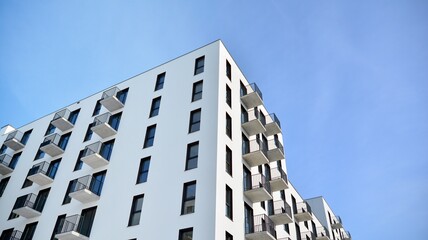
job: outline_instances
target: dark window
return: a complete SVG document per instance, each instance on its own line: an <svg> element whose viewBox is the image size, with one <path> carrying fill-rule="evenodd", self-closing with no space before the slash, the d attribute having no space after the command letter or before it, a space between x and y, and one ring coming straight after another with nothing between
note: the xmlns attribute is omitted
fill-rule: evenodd
<svg viewBox="0 0 428 240"><path fill-rule="evenodd" d="M117 131L118 130L121 118L122 112L115 114L111 116L110 117L108 123L111 127Z"/></svg>
<svg viewBox="0 0 428 240"><path fill-rule="evenodd" d="M226 147L226 172L230 175L232 176L232 151L227 145Z"/></svg>
<svg viewBox="0 0 428 240"><path fill-rule="evenodd" d="M91 207L93 208L83 209L81 215L81 219L79 223L80 231L80 233L88 237L90 236L91 230L95 216L97 207Z"/></svg>
<svg viewBox="0 0 428 240"><path fill-rule="evenodd" d="M250 151L250 147L248 138L243 134L242 135L242 153L245 154L249 153Z"/></svg>
<svg viewBox="0 0 428 240"><path fill-rule="evenodd" d="M84 150L81 150L79 153L78 157L75 164L73 172L74 171L76 171L81 169L82 168L83 162L81 159L84 153Z"/></svg>
<svg viewBox="0 0 428 240"><path fill-rule="evenodd" d="M198 100L202 98L203 85L203 81L202 80L197 82L196 81L193 85L192 96L192 102Z"/></svg>
<svg viewBox="0 0 428 240"><path fill-rule="evenodd" d="M13 169L15 168L20 157L22 153L23 152L18 152L20 153L17 153L13 155L9 164L9 167Z"/></svg>
<svg viewBox="0 0 428 240"><path fill-rule="evenodd" d="M260 204L261 208L266 209L265 202L266 201L264 201L260 202Z"/></svg>
<svg viewBox="0 0 428 240"><path fill-rule="evenodd" d="M44 157L45 153L39 149L38 150L34 159L35 160L36 160L40 159Z"/></svg>
<svg viewBox="0 0 428 240"><path fill-rule="evenodd" d="M195 132L200 130L201 113L201 109L196 109L198 110L195 110L190 113L189 128L189 133Z"/></svg>
<svg viewBox="0 0 428 240"><path fill-rule="evenodd" d="M225 236L225 240L233 240L233 236L229 233L226 231Z"/></svg>
<svg viewBox="0 0 428 240"><path fill-rule="evenodd" d="M200 57L195 60L195 64L194 75L196 75L200 73L204 72L204 62L205 56L202 56Z"/></svg>
<svg viewBox="0 0 428 240"><path fill-rule="evenodd" d="M3 230L3 231L0 237L0 240L16 240L13 238L12 237L14 229L12 228L8 229Z"/></svg>
<svg viewBox="0 0 428 240"><path fill-rule="evenodd" d="M306 221L304 221L304 224L307 229L309 229L308 224L308 222Z"/></svg>
<svg viewBox="0 0 428 240"><path fill-rule="evenodd" d="M0 196L1 198L6 188L9 181L10 177L7 177L0 180Z"/></svg>
<svg viewBox="0 0 428 240"><path fill-rule="evenodd" d="M51 162L47 170L46 175L53 179L55 178L56 174L60 164L61 160L62 159L56 159L58 160L51 161Z"/></svg>
<svg viewBox="0 0 428 240"><path fill-rule="evenodd" d="M143 202L144 198L144 194L140 194L142 195L134 196L131 208L130 215L129 219L128 226L132 226L137 225L139 224L141 215Z"/></svg>
<svg viewBox="0 0 428 240"><path fill-rule="evenodd" d="M231 65L227 59L226 61L226 73L227 77L231 80L232 71L231 69Z"/></svg>
<svg viewBox="0 0 428 240"><path fill-rule="evenodd" d="M103 143L100 149L100 155L104 158L109 161L111 156L115 140L116 139L113 139L109 141Z"/></svg>
<svg viewBox="0 0 428 240"><path fill-rule="evenodd" d="M152 125L148 127L147 128L143 148L145 148L153 146L154 142L155 135L156 129L156 125Z"/></svg>
<svg viewBox="0 0 428 240"><path fill-rule="evenodd" d="M56 128L54 125L50 124L49 125L45 133L45 136L50 134L54 133L54 132Z"/></svg>
<svg viewBox="0 0 428 240"><path fill-rule="evenodd" d="M233 194L232 189L228 186L226 184L226 194L225 203L226 201L225 215L232 220L233 220Z"/></svg>
<svg viewBox="0 0 428 240"><path fill-rule="evenodd" d="M151 108L150 112L149 117L153 117L158 115L159 113L160 105L161 101L161 97L158 97L152 100Z"/></svg>
<svg viewBox="0 0 428 240"><path fill-rule="evenodd" d="M148 174L149 170L150 162L150 157L147 157L140 160L140 164L137 179L137 184L142 183L147 181Z"/></svg>
<svg viewBox="0 0 428 240"><path fill-rule="evenodd" d="M70 181L68 186L64 197L63 202L62 204L66 204L70 203L71 199L71 196L70 198L69 194L74 188L75 190L75 187L77 183L77 181L75 180L71 180L73 181Z"/></svg>
<svg viewBox="0 0 428 240"><path fill-rule="evenodd" d="M65 150L68 143L69 139L71 135L71 132L63 135L62 135L58 143L58 147L59 147L64 150Z"/></svg>
<svg viewBox="0 0 428 240"><path fill-rule="evenodd" d="M122 90L118 92L117 92L116 96L119 101L124 104L125 104L127 96L129 89L127 88Z"/></svg>
<svg viewBox="0 0 428 240"><path fill-rule="evenodd" d="M27 178L30 174L31 170L31 168L28 172L26 177L22 186L22 188L25 188L33 185L33 182Z"/></svg>
<svg viewBox="0 0 428 240"><path fill-rule="evenodd" d="M296 238L297 240L301 240L301 237L300 228L298 223L295 223L296 234Z"/></svg>
<svg viewBox="0 0 428 240"><path fill-rule="evenodd" d="M229 138L232 139L232 120L230 116L228 116L230 115L226 113L226 133Z"/></svg>
<svg viewBox="0 0 428 240"><path fill-rule="evenodd" d="M187 148L186 163L185 170L189 170L192 169L197 168L198 162L198 156L199 142L194 142L189 144L188 143Z"/></svg>
<svg viewBox="0 0 428 240"><path fill-rule="evenodd" d="M8 218L8 220L14 219L19 217L19 215L12 212L14 211L12 210Z"/></svg>
<svg viewBox="0 0 428 240"><path fill-rule="evenodd" d="M240 97L247 95L247 89L245 85L241 82L240 83Z"/></svg>
<svg viewBox="0 0 428 240"><path fill-rule="evenodd" d="M40 212L42 212L44 208L46 202L50 191L50 188L40 190L35 201L34 205L34 209Z"/></svg>
<svg viewBox="0 0 428 240"><path fill-rule="evenodd" d="M68 121L74 125L77 119L78 115L80 111L80 109L78 109L70 113L69 118L68 116Z"/></svg>
<svg viewBox="0 0 428 240"><path fill-rule="evenodd" d="M317 230L315 226L315 224L312 220L311 223L312 230L315 234L316 236L317 234Z"/></svg>
<svg viewBox="0 0 428 240"><path fill-rule="evenodd" d="M102 105L100 102L102 100L98 100L96 103L95 107L94 108L92 116L98 115L100 112Z"/></svg>
<svg viewBox="0 0 428 240"><path fill-rule="evenodd" d="M179 232L179 238L177 239L182 240L192 240L193 238L193 228L187 228L185 229L180 229Z"/></svg>
<svg viewBox="0 0 428 240"><path fill-rule="evenodd" d="M280 190L280 195L282 200L285 200L285 191L284 190Z"/></svg>
<svg viewBox="0 0 428 240"><path fill-rule="evenodd" d="M31 130L26 131L23 135L21 139L21 143L25 145L27 143L30 136L32 132L32 128Z"/></svg>
<svg viewBox="0 0 428 240"><path fill-rule="evenodd" d="M0 149L0 154L4 154L6 152L7 146L3 144Z"/></svg>
<svg viewBox="0 0 428 240"><path fill-rule="evenodd" d="M105 171L98 172L93 174L92 179L90 183L89 189L94 193L98 195L99 197L101 194L101 193L107 170L103 170Z"/></svg>
<svg viewBox="0 0 428 240"><path fill-rule="evenodd" d="M289 235L290 231L289 226L288 224L284 224L284 229Z"/></svg>
<svg viewBox="0 0 428 240"><path fill-rule="evenodd" d="M26 225L21 237L20 240L32 240L37 226L38 222L34 222Z"/></svg>
<svg viewBox="0 0 428 240"><path fill-rule="evenodd" d="M95 125L94 123L90 123L88 126L86 133L85 132L84 142L90 140L93 134L93 131L90 129Z"/></svg>
<svg viewBox="0 0 428 240"><path fill-rule="evenodd" d="M246 203L244 203L244 208L245 226L245 233L253 233L254 231L254 226L253 209Z"/></svg>
<svg viewBox="0 0 428 240"><path fill-rule="evenodd" d="M228 107L232 107L232 96L231 89L227 84L226 86L226 103L230 106Z"/></svg>
<svg viewBox="0 0 428 240"><path fill-rule="evenodd" d="M292 204L293 214L297 214L297 205L296 200L292 194L291 196L292 200Z"/></svg>
<svg viewBox="0 0 428 240"><path fill-rule="evenodd" d="M195 211L195 205L196 185L196 181L191 181L193 182L188 182L184 184L183 191L182 206L181 213L182 215L192 213Z"/></svg>
<svg viewBox="0 0 428 240"><path fill-rule="evenodd" d="M160 74L157 77L155 88L155 91L162 89L163 87L166 73L165 72Z"/></svg>
<svg viewBox="0 0 428 240"><path fill-rule="evenodd" d="M56 240L55 235L59 233L60 233L62 227L62 223L63 223L66 217L65 213L64 215L62 215L58 216L54 227L53 232L51 236L50 240Z"/></svg>

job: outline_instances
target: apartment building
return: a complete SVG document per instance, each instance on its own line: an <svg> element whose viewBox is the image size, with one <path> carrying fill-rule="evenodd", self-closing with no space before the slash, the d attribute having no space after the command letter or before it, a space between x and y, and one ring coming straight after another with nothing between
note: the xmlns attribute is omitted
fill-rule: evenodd
<svg viewBox="0 0 428 240"><path fill-rule="evenodd" d="M0 239L41 240L51 239L104 240L168 239L189 240L233 240L350 239L350 235L338 234L345 231L327 204L321 205L313 199L304 201L288 179L280 119L264 105L262 93L255 83L249 83L222 42L218 40L124 81L18 128L9 125L2 128L0 136ZM327 221L322 211L331 215L334 221Z"/></svg>

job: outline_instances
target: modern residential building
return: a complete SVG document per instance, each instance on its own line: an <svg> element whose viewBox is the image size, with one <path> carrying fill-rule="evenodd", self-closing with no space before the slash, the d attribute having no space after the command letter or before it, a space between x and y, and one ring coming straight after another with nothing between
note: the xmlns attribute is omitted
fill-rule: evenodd
<svg viewBox="0 0 428 240"><path fill-rule="evenodd" d="M308 239L325 240L350 239L340 219L335 215L322 198L305 200L301 197L288 179L280 119L264 105L262 93L255 83L249 83L223 44L219 40L156 67L18 128L9 125L2 128L0 135L0 240L44 240L49 239L70 240L141 239L215 240L292 240Z"/></svg>

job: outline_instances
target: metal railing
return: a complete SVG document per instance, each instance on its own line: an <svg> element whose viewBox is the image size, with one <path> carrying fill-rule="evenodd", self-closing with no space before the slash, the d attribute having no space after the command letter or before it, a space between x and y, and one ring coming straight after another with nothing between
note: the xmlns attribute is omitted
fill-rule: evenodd
<svg viewBox="0 0 428 240"><path fill-rule="evenodd" d="M343 235L345 235L342 237L350 239L352 238L350 232L349 231L345 231Z"/></svg>
<svg viewBox="0 0 428 240"><path fill-rule="evenodd" d="M93 126L96 126L101 124L106 123L110 125L109 122L110 116L111 118L111 113L107 112L108 113L105 113L96 117L95 118L93 124L94 122Z"/></svg>
<svg viewBox="0 0 428 240"><path fill-rule="evenodd" d="M38 210L36 205L37 195L30 193L30 194L22 196L18 198L17 199L13 208L14 209L22 208L23 207L27 207L31 208L35 210Z"/></svg>
<svg viewBox="0 0 428 240"><path fill-rule="evenodd" d="M307 212L311 214L312 213L310 205L306 202L299 202L301 203L297 203L297 213L303 213Z"/></svg>
<svg viewBox="0 0 428 240"><path fill-rule="evenodd" d="M282 144L279 140L273 139L269 140L268 139L268 144L269 150L276 149L276 148L282 150L280 151L284 152L284 149Z"/></svg>
<svg viewBox="0 0 428 240"><path fill-rule="evenodd" d="M40 146L41 147L51 144L51 143L57 145L59 148L59 144L61 137L59 134L55 133L53 134L52 134L46 137Z"/></svg>
<svg viewBox="0 0 428 240"><path fill-rule="evenodd" d="M246 116L245 114L245 118L242 119L242 124L253 120L257 119L261 122L263 126L266 124L266 119L264 115L256 108L253 108L248 110Z"/></svg>
<svg viewBox="0 0 428 240"><path fill-rule="evenodd" d="M254 152L259 151L263 152L266 156L267 154L267 148L266 144L265 144L260 140L255 139L250 141L246 142L243 142L243 154L246 154Z"/></svg>
<svg viewBox="0 0 428 240"><path fill-rule="evenodd" d="M90 175L88 175L77 179L75 179L76 183L74 189L73 189L69 192L75 192L86 189L99 196L100 196L103 184L103 182L97 179Z"/></svg>
<svg viewBox="0 0 428 240"><path fill-rule="evenodd" d="M276 113L273 113L269 114L269 119L268 117L266 122L267 124L276 122L281 129L281 125L280 121L275 114Z"/></svg>
<svg viewBox="0 0 428 240"><path fill-rule="evenodd" d="M99 141L94 143L93 143L85 147L82 157L84 157L98 153L100 153L101 147L102 149L103 143ZM108 160L107 158L106 160Z"/></svg>
<svg viewBox="0 0 428 240"><path fill-rule="evenodd" d="M273 204L274 210L273 214L276 215L280 214L284 214L284 213L290 216L291 219L292 215L292 211L290 205L284 200L278 200L280 201L275 201Z"/></svg>
<svg viewBox="0 0 428 240"><path fill-rule="evenodd" d="M22 232L18 230L14 230L10 236L11 237L7 240L20 240L22 236Z"/></svg>
<svg viewBox="0 0 428 240"><path fill-rule="evenodd" d="M5 141L9 141L10 140L15 139L20 142L21 142L22 136L23 138L23 133L17 130L14 131L8 134L7 139L6 137Z"/></svg>
<svg viewBox="0 0 428 240"><path fill-rule="evenodd" d="M41 173L53 179L54 176L50 176L52 175L52 173L56 172L56 171L58 167L56 166L55 166L52 168L50 168L50 163L49 163L45 161L43 162L42 162L33 166L30 170L28 176L34 175L40 173Z"/></svg>
<svg viewBox="0 0 428 240"><path fill-rule="evenodd" d="M271 192L270 182L266 180L266 177L262 174L258 173L251 176L251 184L249 184L244 178L244 191L246 191L254 189L265 188L270 194Z"/></svg>
<svg viewBox="0 0 428 240"><path fill-rule="evenodd" d="M60 118L64 118L68 120L70 114L70 110L66 109L64 109L60 111L55 114L53 120L51 121L53 121Z"/></svg>
<svg viewBox="0 0 428 240"><path fill-rule="evenodd" d="M287 175L283 170L282 168L278 167L276 168L271 169L271 180L282 179L288 184L288 180Z"/></svg>
<svg viewBox="0 0 428 240"><path fill-rule="evenodd" d="M84 217L76 214L77 215L73 215L61 220L59 227L60 230L58 234L61 234L70 232L74 231L85 235L82 230L83 226L85 226L83 221Z"/></svg>
<svg viewBox="0 0 428 240"><path fill-rule="evenodd" d="M260 214L253 217L253 219L249 219L247 218L245 219L246 223L246 227L245 232L247 234L263 232L269 232L275 239L276 237L275 225L272 221L268 216L264 214Z"/></svg>
<svg viewBox="0 0 428 240"><path fill-rule="evenodd" d="M247 94L254 92L255 92L259 95L262 100L263 98L263 96L261 91L258 87L256 83L252 83L246 86L247 92Z"/></svg>
<svg viewBox="0 0 428 240"><path fill-rule="evenodd" d="M111 97L116 96L116 94L121 90L117 87L114 87L110 89L103 92L102 97L102 99L105 99Z"/></svg>
<svg viewBox="0 0 428 240"><path fill-rule="evenodd" d="M10 155L6 154L1 154L0 157L0 164L5 165L3 166L11 167L12 169L15 167L11 166L12 157Z"/></svg>
<svg viewBox="0 0 428 240"><path fill-rule="evenodd" d="M333 222L333 224L342 224L342 220L340 216L335 216Z"/></svg>

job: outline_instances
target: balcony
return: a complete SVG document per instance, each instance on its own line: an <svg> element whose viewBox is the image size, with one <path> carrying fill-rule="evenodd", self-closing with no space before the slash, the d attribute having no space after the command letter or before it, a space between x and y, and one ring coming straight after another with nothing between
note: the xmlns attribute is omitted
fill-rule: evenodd
<svg viewBox="0 0 428 240"><path fill-rule="evenodd" d="M244 142L243 145L243 157L244 159L250 167L258 166L264 164L269 163L269 161L267 157L267 146L260 141L256 139L248 142Z"/></svg>
<svg viewBox="0 0 428 240"><path fill-rule="evenodd" d="M272 191L273 192L287 189L289 188L288 184L288 180L287 175L283 170L282 168L274 168L272 169L271 170L271 178L270 183Z"/></svg>
<svg viewBox="0 0 428 240"><path fill-rule="evenodd" d="M91 129L92 131L102 138L106 138L115 135L117 132L117 125L116 127L112 127L110 124L109 120L111 116L111 114L109 113L105 113L99 116L98 116L94 119L93 126Z"/></svg>
<svg viewBox="0 0 428 240"><path fill-rule="evenodd" d="M257 108L254 108L249 110L246 114L244 113L242 121L242 127L243 129L247 134L249 136L265 132L266 130L264 126L266 122L264 115L257 110Z"/></svg>
<svg viewBox="0 0 428 240"><path fill-rule="evenodd" d="M107 154L102 153L105 151L102 151L103 147L103 143L101 142L96 142L85 147L81 161L82 161L91 167L95 169L104 166L106 166L109 162L107 155Z"/></svg>
<svg viewBox="0 0 428 240"><path fill-rule="evenodd" d="M312 214L310 206L305 202L301 202L297 204L297 212L294 213L295 220L298 222L300 222L312 220Z"/></svg>
<svg viewBox="0 0 428 240"><path fill-rule="evenodd" d="M18 230L14 230L9 234L11 235L7 234L6 233L6 238L4 239L9 240L20 240L22 236L22 232Z"/></svg>
<svg viewBox="0 0 428 240"><path fill-rule="evenodd" d="M41 209L39 209L43 206L38 206L41 204L36 204L37 196L37 195L31 193L31 194L26 195L19 198L17 200L15 204L13 209L13 213L17 214L28 219L31 218L37 217L41 215Z"/></svg>
<svg viewBox="0 0 428 240"><path fill-rule="evenodd" d="M281 225L291 223L293 222L292 215L291 207L284 201L286 200L278 200L280 201L275 201L273 204L273 210L274 211L269 214L270 219L276 224L274 225Z"/></svg>
<svg viewBox="0 0 428 240"><path fill-rule="evenodd" d="M352 239L351 235L349 231L345 231L347 232L344 232L343 236L343 240L352 240Z"/></svg>
<svg viewBox="0 0 428 240"><path fill-rule="evenodd" d="M73 123L69 121L70 113L71 112L67 109L63 109L55 114L53 119L51 122L52 125L64 132L72 128L73 128L74 124Z"/></svg>
<svg viewBox="0 0 428 240"><path fill-rule="evenodd" d="M279 140L275 139L272 139L268 141L268 148L267 155L268 159L270 162L274 162L279 160L284 159L284 151L283 146Z"/></svg>
<svg viewBox="0 0 428 240"><path fill-rule="evenodd" d="M61 137L60 135L55 133L56 134L52 134L45 138L43 142L40 147L40 150L44 152L52 157L55 157L64 153L64 149L62 149L59 145L59 144Z"/></svg>
<svg viewBox="0 0 428 240"><path fill-rule="evenodd" d="M90 175L86 175L88 176L85 176L75 180L76 182L74 188L70 190L69 196L81 202L82 203L87 203L99 200L102 186L102 182L98 180Z"/></svg>
<svg viewBox="0 0 428 240"><path fill-rule="evenodd" d="M0 173L1 175L5 175L10 173L13 172L14 168L14 165L12 161L12 157L10 155L6 154L2 154L1 156L0 154Z"/></svg>
<svg viewBox="0 0 428 240"><path fill-rule="evenodd" d="M252 84L245 86L245 92L243 96L241 96L241 100L247 109L250 109L258 106L263 104L262 93L255 83L252 83Z"/></svg>
<svg viewBox="0 0 428 240"><path fill-rule="evenodd" d="M50 164L45 161L40 163L33 166L30 170L27 179L39 185L39 186L43 186L49 184L53 182L53 174L56 173L57 167L50 167Z"/></svg>
<svg viewBox="0 0 428 240"><path fill-rule="evenodd" d="M22 143L23 133L17 130L13 131L14 132L9 133L4 143L6 146L16 151L23 149L26 146L24 145L26 144Z"/></svg>
<svg viewBox="0 0 428 240"><path fill-rule="evenodd" d="M244 194L250 201L254 203L268 200L272 199L270 185L269 181L266 181L266 179L264 175L260 174L255 174L251 176L251 182L245 179L244 180Z"/></svg>
<svg viewBox="0 0 428 240"><path fill-rule="evenodd" d="M248 240L276 240L276 235L275 226L270 218L264 214L260 214L262 215L257 215L252 218L254 219L246 219L245 222L245 239Z"/></svg>
<svg viewBox="0 0 428 240"><path fill-rule="evenodd" d="M329 233L325 227L319 227L318 229L317 227L316 240L330 240Z"/></svg>
<svg viewBox="0 0 428 240"><path fill-rule="evenodd" d="M124 107L124 105L117 97L117 93L120 92L120 89L116 87L115 87L105 91L102 95L102 97L100 102L108 111L113 112Z"/></svg>
<svg viewBox="0 0 428 240"><path fill-rule="evenodd" d="M342 220L341 220L340 216L335 216L337 217L333 218L333 223L331 225L332 228L335 229L343 228Z"/></svg>
<svg viewBox="0 0 428 240"><path fill-rule="evenodd" d="M55 238L59 240L89 240L89 238L86 233L88 228L87 224L84 224L84 217L79 215L74 215L66 218L60 223L60 231L59 233L55 235Z"/></svg>
<svg viewBox="0 0 428 240"><path fill-rule="evenodd" d="M282 132L281 127L280 121L274 113L273 113L269 115L270 116L266 119L266 123L265 127L266 129L265 134L266 136L270 136L281 133Z"/></svg>

